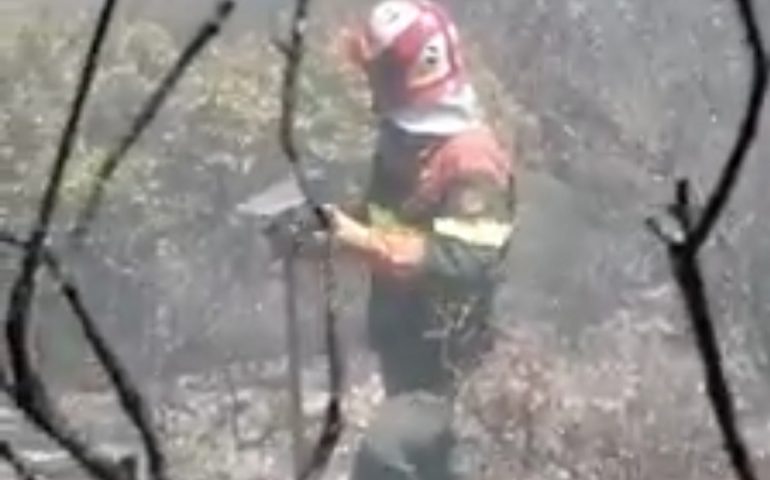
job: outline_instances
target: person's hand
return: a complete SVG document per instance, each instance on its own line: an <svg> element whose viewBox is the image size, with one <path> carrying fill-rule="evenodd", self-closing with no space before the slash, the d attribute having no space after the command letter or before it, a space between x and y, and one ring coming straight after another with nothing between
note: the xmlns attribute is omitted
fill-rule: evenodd
<svg viewBox="0 0 770 480"><path fill-rule="evenodd" d="M343 246L361 249L366 249L369 243L370 237L370 230L366 225L361 223L346 213L336 205L325 205L324 208L330 222L332 238Z"/></svg>

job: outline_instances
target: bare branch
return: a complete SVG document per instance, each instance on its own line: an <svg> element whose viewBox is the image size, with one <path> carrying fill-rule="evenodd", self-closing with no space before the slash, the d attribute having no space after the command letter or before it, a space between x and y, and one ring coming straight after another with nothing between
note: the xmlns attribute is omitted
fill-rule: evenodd
<svg viewBox="0 0 770 480"><path fill-rule="evenodd" d="M14 471L19 479L20 480L41 480L40 476L34 473L31 467L27 465L20 455L14 450L8 442L0 440L0 457L8 463Z"/></svg>
<svg viewBox="0 0 770 480"><path fill-rule="evenodd" d="M41 260L41 250L47 239L49 227L57 206L59 192L64 175L76 138L83 109L91 88L95 76L102 47L113 16L116 0L105 0L98 18L95 29L81 74L69 116L62 133L55 160L50 173L45 191L38 210L38 217L31 233L27 248L20 262L19 273L11 289L6 316L6 332L14 381L22 388L35 395L38 390L43 395L42 388L34 385L37 381L37 376L25 350L28 342L29 324L28 319L30 306L34 295L36 274Z"/></svg>
<svg viewBox="0 0 770 480"><path fill-rule="evenodd" d="M337 318L334 308L334 293L336 286L331 251L327 251L322 263L322 275L325 300L324 312L325 316L325 341L328 360L328 368L330 396L325 412L322 430L305 468L299 474L300 480L308 480L318 478L334 452L344 429L344 420L341 408L344 372L337 335Z"/></svg>
<svg viewBox="0 0 770 480"><path fill-rule="evenodd" d="M282 148L304 195L307 204L313 211L322 227L329 230L330 222L320 203L310 193L295 135L295 121L299 92L299 77L304 56L310 4L310 0L296 0L291 23L289 42L274 42L286 58L281 95L282 104L279 135ZM344 426L341 404L342 396L343 372L337 337L337 320L333 305L334 277L332 266L331 243L326 243L327 250L322 263L322 274L325 299L324 317L325 327L325 341L327 350L330 394L321 433L307 464L297 474L300 480L317 478L324 470L340 439Z"/></svg>
<svg viewBox="0 0 770 480"><path fill-rule="evenodd" d="M301 155L295 137L295 122L299 92L299 79L302 63L305 53L305 39L307 31L310 0L297 0L291 24L290 40L286 43L278 41L275 44L280 51L284 53L286 60L282 84L281 101L281 111L279 137L282 148L308 204L313 211L321 225L328 229L330 222L320 203L311 195L306 174L302 166Z"/></svg>
<svg viewBox="0 0 770 480"><path fill-rule="evenodd" d="M11 289L6 316L6 335L10 357L10 378L6 380L6 389L17 406L34 425L48 435L80 462L92 476L106 480L128 480L130 473L122 469L118 463L98 452L73 428L55 407L41 378L29 355L29 311L34 296L36 273L44 256L43 252L51 222L57 206L61 185L76 139L82 113L96 73L101 52L116 5L116 0L104 0L80 76L68 119L63 129L56 155L38 211L38 216L29 238L25 244L18 275Z"/></svg>
<svg viewBox="0 0 770 480"><path fill-rule="evenodd" d="M148 462L149 469L153 479L163 480L168 479L166 455L152 425L150 410L137 387L86 307L80 291L72 277L66 273L56 255L49 249L44 247L42 253L45 266L79 323L88 342L111 382L123 411L139 432ZM21 249L26 248L26 243L9 233L0 231L0 242Z"/></svg>
<svg viewBox="0 0 770 480"><path fill-rule="evenodd" d="M210 41L221 31L222 26L233 11L234 5L233 0L222 0L218 4L212 17L205 21L179 56L176 61L143 106L126 134L119 142L116 148L110 152L101 164L86 197L86 201L77 219L71 234L73 240L80 241L87 233L89 226L95 218L107 185L128 152L152 122L187 69Z"/></svg>
<svg viewBox="0 0 770 480"><path fill-rule="evenodd" d="M82 435L72 428L65 418L55 409L47 396L42 396L38 394L30 395L28 391L21 388L11 387L10 391L11 397L19 409L31 423L52 439L67 452L94 477L103 480L133 480L133 473L122 468L121 461L110 458L93 448Z"/></svg>
<svg viewBox="0 0 770 480"><path fill-rule="evenodd" d="M753 65L753 75L750 93L746 110L739 133L720 178L707 203L703 214L689 239L687 248L696 251L705 242L720 216L731 195L759 128L763 106L767 90L768 76L768 57L761 30L757 21L752 0L735 0L742 21L746 31L747 39L747 47L750 53Z"/></svg>
<svg viewBox="0 0 770 480"><path fill-rule="evenodd" d="M716 186L710 195L702 214L696 211L691 198L689 184L686 180L678 180L674 202L670 208L670 212L684 234L684 239L677 239L665 234L660 224L653 220L648 221L648 225L658 237L667 245L671 269L683 296L704 370L707 393L724 441L724 447L737 477L742 480L753 480L757 478L746 444L737 426L734 403L724 371L721 357L698 255L720 217L736 185L742 168L758 131L767 88L768 73L767 56L751 0L735 0L741 20L746 30L753 71L752 84L745 115L740 127L734 147L729 155Z"/></svg>
<svg viewBox="0 0 770 480"><path fill-rule="evenodd" d="M701 360L704 366L707 392L724 439L724 446L729 456L737 477L743 480L753 480L757 478L744 440L737 426L734 403L727 380L723 371L721 354L713 325L713 320L699 263L694 258L682 253L673 253L675 249L671 250L671 257L674 274L685 299Z"/></svg>
<svg viewBox="0 0 770 480"><path fill-rule="evenodd" d="M88 342L111 382L123 411L134 425L140 435L148 462L149 472L154 480L164 480L168 479L166 458L161 444L153 427L151 411L135 383L87 309L80 293L72 278L63 271L55 256L47 254L46 261L49 271L78 321Z"/></svg>
<svg viewBox="0 0 770 480"><path fill-rule="evenodd" d="M71 116L63 135L62 145L40 211L40 218L29 242L21 242L13 238L6 238L6 242L24 248L25 253L19 278L12 291L7 324L7 334L15 384L9 384L9 391L16 403L32 422L47 433L84 465L91 474L100 478L128 478L127 462L113 462L100 456L66 422L56 410L26 351L28 342L28 311L33 295L35 274L40 261L44 261L79 322L88 341L111 381L123 410L139 432L153 478L163 480L167 478L165 456L151 424L149 409L123 366L85 307L81 296L72 279L64 273L57 259L44 246L66 163L71 151L81 112L96 70L98 57L116 1L106 0L87 59ZM219 31L222 23L232 10L233 1L221 1L214 18L206 23L183 52L176 63L147 102L129 131L103 164L93 190L75 233L84 232L99 203L104 187L121 160L151 122L167 97L193 59Z"/></svg>

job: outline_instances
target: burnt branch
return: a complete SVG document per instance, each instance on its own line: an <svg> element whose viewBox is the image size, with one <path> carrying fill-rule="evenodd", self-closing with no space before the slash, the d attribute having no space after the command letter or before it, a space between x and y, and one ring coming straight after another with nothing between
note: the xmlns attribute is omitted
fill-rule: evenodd
<svg viewBox="0 0 770 480"><path fill-rule="evenodd" d="M341 407L342 399L344 371L337 334L337 319L333 303L335 287L335 280L333 268L331 251L327 251L321 266L325 299L324 313L325 321L325 344L328 358L329 392L330 398L325 410L322 430L306 466L299 474L299 479L306 480L318 478L334 452L344 429L344 419Z"/></svg>
<svg viewBox="0 0 770 480"><path fill-rule="evenodd" d="M72 278L64 272L59 261L45 246L48 231L55 208L66 165L74 144L80 117L97 69L99 56L117 0L105 0L84 67L69 120L62 135L62 140L40 209L38 221L29 241L21 241L11 235L0 235L0 241L22 248L24 253L19 276L11 292L7 324L7 338L11 355L10 373L3 370L3 384L15 403L31 422L54 439L95 477L115 480L132 478L136 462L122 460L114 461L101 455L69 425L51 400L45 385L30 358L28 351L29 335L28 314L34 291L36 273L40 263L44 263L79 323L88 342L111 382L123 411L138 431L144 448L152 478L162 480L167 479L165 455L152 425L150 411L128 373L85 306L81 295ZM143 107L129 130L103 164L73 235L75 240L86 231L88 223L95 214L106 184L132 146L151 122L192 61L220 30L222 24L232 11L233 1L221 1L214 17L204 24Z"/></svg>
<svg viewBox="0 0 770 480"><path fill-rule="evenodd" d="M114 13L116 0L105 0L101 10L80 77L68 118L62 132L56 155L38 211L36 222L32 230L25 252L20 261L19 272L10 292L6 316L6 333L13 377L18 387L26 391L30 397L44 396L45 392L31 363L26 351L29 333L29 310L34 295L36 274L41 260L41 250L47 239L50 225L58 203L59 193L64 176L76 139L82 113L96 73L103 44Z"/></svg>
<svg viewBox="0 0 770 480"><path fill-rule="evenodd" d="M751 147L758 133L768 82L768 58L763 36L756 17L752 0L735 0L739 14L745 29L747 46L751 57L753 68L751 87L745 114L736 140L717 184L707 202L704 212L689 238L688 249L698 250L709 236L731 196Z"/></svg>
<svg viewBox="0 0 770 480"><path fill-rule="evenodd" d="M80 291L74 280L63 268L58 258L50 249L43 247L42 260L48 272L79 323L85 337L110 380L122 409L139 433L148 461L148 465L153 479L164 480L168 478L166 471L166 458L159 440L152 425L150 410L130 376L86 307ZM9 233L0 231L0 242L22 250L28 248L28 243ZM14 395L14 388L6 387L7 391ZM66 445L59 443L64 448L69 450Z"/></svg>
<svg viewBox="0 0 770 480"><path fill-rule="evenodd" d="M281 99L281 113L279 131L279 139L283 150L306 201L322 227L328 231L332 226L322 206L310 193L295 133L295 127L299 94L299 80L303 58L306 52L306 36L308 27L310 0L296 0L292 18L288 42L276 42L276 46L286 59L282 84ZM330 394L320 435L314 446L306 464L297 473L298 478L303 480L316 478L322 474L340 439L344 426L344 420L341 407L342 401L343 370L337 333L337 318L333 304L334 280L330 235L327 235L326 251L322 263L322 277L325 298L324 313L325 341L328 359L328 369Z"/></svg>
<svg viewBox="0 0 770 480"><path fill-rule="evenodd" d="M155 118L169 96L193 61L220 32L223 25L233 11L234 5L233 0L224 0L219 2L212 17L206 20L180 54L176 61L141 108L128 131L120 140L114 150L110 152L100 165L83 207L78 216L71 234L75 241L82 240L96 216L108 183L115 173L128 152Z"/></svg>
<svg viewBox="0 0 770 480"><path fill-rule="evenodd" d="M704 209L699 211L692 200L689 181L679 180L676 187L675 200L668 209L678 229L676 236L668 233L659 221L649 220L648 224L657 237L666 244L672 272L682 294L704 370L707 395L723 437L724 447L737 477L742 480L753 480L757 478L747 446L737 425L734 402L724 371L722 358L713 323L713 317L699 259L699 253L711 234L734 190L751 147L757 135L767 88L768 74L767 54L751 0L735 0L741 20L747 34L747 45L752 61L752 83L745 114L735 142L715 187L708 197Z"/></svg>
<svg viewBox="0 0 770 480"><path fill-rule="evenodd" d="M8 442L0 440L0 456L13 470L16 474L19 480L40 480L43 478L36 474L19 453L14 450Z"/></svg>
<svg viewBox="0 0 770 480"><path fill-rule="evenodd" d="M78 321L89 344L107 375L116 393L119 402L124 412L139 433L146 457L151 478L155 480L168 480L166 457L160 441L153 426L151 411L133 380L88 310L73 278L65 273L56 257L49 253L45 259L48 270Z"/></svg>
<svg viewBox="0 0 770 480"><path fill-rule="evenodd" d="M299 94L299 80L302 64L306 51L306 37L309 20L310 0L297 0L291 23L290 37L288 42L273 42L277 49L284 55L286 60L281 89L281 111L279 127L279 138L282 149L291 167L306 201L322 226L327 229L330 227L330 221L321 204L311 195L306 174L303 168L300 150L296 142L295 127Z"/></svg>
<svg viewBox="0 0 770 480"><path fill-rule="evenodd" d="M111 382L116 392L120 404L127 416L137 429L144 445L152 478L162 480L167 478L165 455L152 425L150 410L132 379L86 307L82 295L73 278L65 272L59 260L50 249L44 248L42 253L45 266L71 310L77 319L88 342ZM0 232L0 242L22 249L26 248L26 243L6 232Z"/></svg>
<svg viewBox="0 0 770 480"><path fill-rule="evenodd" d="M22 388L11 386L8 392L17 407L34 426L47 435L66 451L92 476L101 480L134 480L133 472L124 469L122 460L108 457L89 444L85 437L72 427L67 420L53 405L48 396L40 396L30 397L29 393Z"/></svg>
<svg viewBox="0 0 770 480"><path fill-rule="evenodd" d="M10 372L4 381L7 392L17 406L31 423L54 440L71 455L94 477L106 480L130 480L130 473L123 469L119 463L97 451L82 435L73 428L55 406L40 375L29 354L29 338L30 308L34 295L36 275L44 256L43 252L49 230L58 202L61 185L76 139L83 110L96 74L103 45L115 10L116 0L105 0L99 14L86 58L80 74L73 102L58 145L55 158L29 239L25 243L18 274L10 292L6 317L6 337L10 359Z"/></svg>

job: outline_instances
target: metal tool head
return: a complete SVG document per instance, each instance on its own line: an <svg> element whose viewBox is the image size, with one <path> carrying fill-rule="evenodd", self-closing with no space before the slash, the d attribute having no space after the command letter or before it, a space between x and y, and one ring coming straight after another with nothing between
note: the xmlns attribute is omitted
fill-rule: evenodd
<svg viewBox="0 0 770 480"><path fill-rule="evenodd" d="M294 172L289 172L278 180L272 183L265 189L252 196L235 208L238 213L260 218L272 218L287 210L295 209L307 202L309 196L315 201L325 201L328 179L322 161L311 157L303 167L304 185L300 184Z"/></svg>
<svg viewBox="0 0 770 480"><path fill-rule="evenodd" d="M238 213L247 215L266 220L274 218L289 210L299 208L305 204L306 200L305 196L294 177L289 176L271 185L265 190L254 195L236 207Z"/></svg>

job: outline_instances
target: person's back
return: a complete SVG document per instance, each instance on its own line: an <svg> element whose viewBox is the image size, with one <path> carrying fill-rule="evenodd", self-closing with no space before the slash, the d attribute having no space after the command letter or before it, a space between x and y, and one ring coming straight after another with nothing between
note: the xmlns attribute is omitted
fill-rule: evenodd
<svg viewBox="0 0 770 480"><path fill-rule="evenodd" d="M350 37L352 55L366 72L381 123L372 176L363 214L357 220L338 209L330 209L338 242L359 253L373 271L369 307L369 340L378 355L387 397L366 437L355 465L353 479L445 479L451 477L449 461L453 440L450 423L455 376L470 366L491 343L486 326L494 293L495 275L511 234L513 211L513 177L510 159L481 120L473 88L468 82L459 50L457 31L445 11L432 2L417 0L391 0L380 3L372 11L365 25Z"/></svg>

